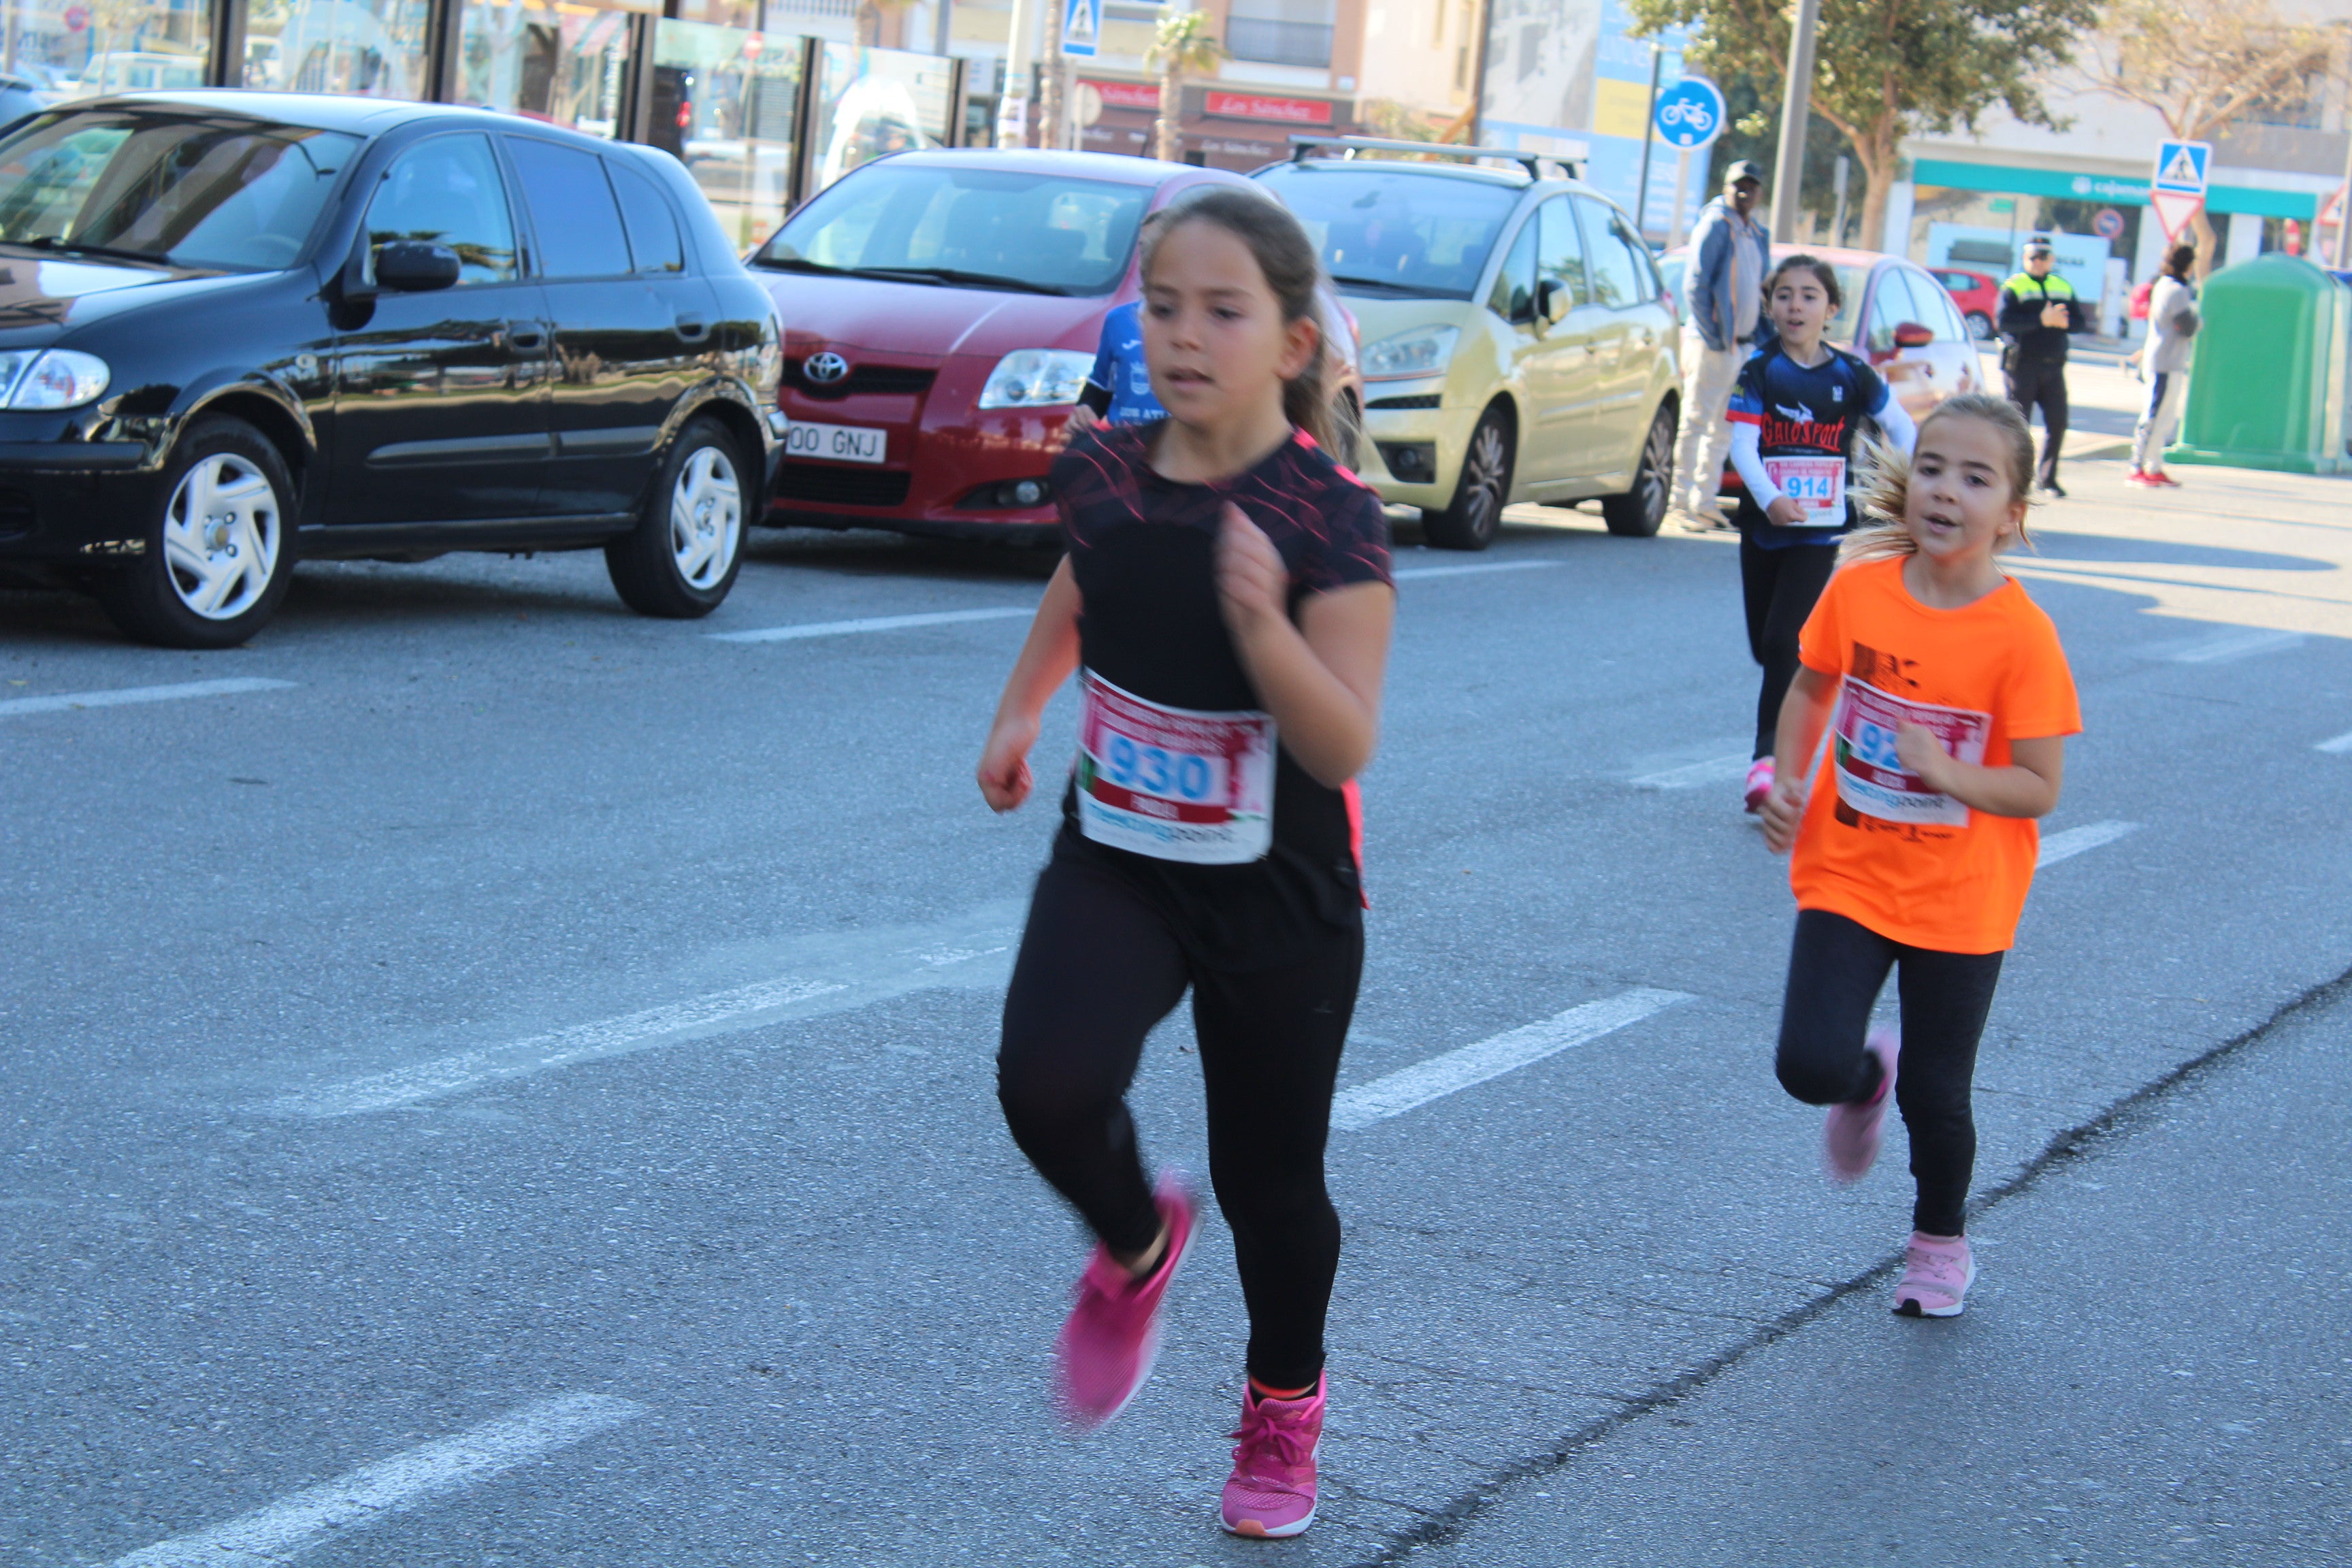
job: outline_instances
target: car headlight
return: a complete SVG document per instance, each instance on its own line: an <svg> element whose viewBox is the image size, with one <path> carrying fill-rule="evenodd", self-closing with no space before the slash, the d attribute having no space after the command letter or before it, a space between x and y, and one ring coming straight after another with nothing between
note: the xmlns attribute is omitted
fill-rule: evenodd
<svg viewBox="0 0 2352 1568"><path fill-rule="evenodd" d="M58 410L91 402L104 393L110 380L110 370L104 361L93 355L74 351L50 350L38 353L0 355L0 374L9 387L5 405L12 410Z"/></svg>
<svg viewBox="0 0 2352 1568"><path fill-rule="evenodd" d="M989 376L977 403L980 409L1040 407L1076 404L1093 365L1095 355L1076 351L1023 350L1005 354Z"/></svg>
<svg viewBox="0 0 2352 1568"><path fill-rule="evenodd" d="M1460 339L1460 330L1453 326L1433 326L1418 328L1386 338L1363 349L1360 372L1366 380L1402 379L1443 374Z"/></svg>

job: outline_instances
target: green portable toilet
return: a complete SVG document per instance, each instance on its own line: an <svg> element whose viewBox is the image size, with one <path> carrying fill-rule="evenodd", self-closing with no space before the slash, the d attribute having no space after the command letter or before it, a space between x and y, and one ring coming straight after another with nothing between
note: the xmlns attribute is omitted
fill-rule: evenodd
<svg viewBox="0 0 2352 1568"><path fill-rule="evenodd" d="M2199 299L2204 323L2198 333L2180 437L2165 454L2167 461L2330 475L2352 468L2344 453L2348 344L2352 337L2352 292L2308 260L2274 253L2219 271L2205 283Z"/></svg>

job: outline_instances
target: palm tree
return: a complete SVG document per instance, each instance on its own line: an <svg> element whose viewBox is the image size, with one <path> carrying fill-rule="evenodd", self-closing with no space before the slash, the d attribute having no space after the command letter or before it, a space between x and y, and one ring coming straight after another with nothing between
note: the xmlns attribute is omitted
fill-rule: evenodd
<svg viewBox="0 0 2352 1568"><path fill-rule="evenodd" d="M1146 68L1156 68L1160 75L1160 104L1155 128L1154 155L1164 162L1179 160L1181 88L1184 77L1212 70L1225 53L1221 44L1210 32L1210 16L1198 10L1163 16L1157 25L1155 41L1146 57Z"/></svg>

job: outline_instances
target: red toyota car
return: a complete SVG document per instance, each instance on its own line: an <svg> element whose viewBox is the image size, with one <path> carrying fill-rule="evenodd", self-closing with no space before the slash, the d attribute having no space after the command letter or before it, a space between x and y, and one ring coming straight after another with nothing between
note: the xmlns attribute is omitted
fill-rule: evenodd
<svg viewBox="0 0 2352 1568"><path fill-rule="evenodd" d="M1043 543L1058 525L1046 476L1112 308L1139 296L1137 233L1146 216L1188 190L1214 182L1262 193L1261 187L1221 171L1112 154L963 149L900 153L858 167L796 211L748 264L773 296L784 326L785 367L778 403L792 423L766 524L877 530ZM1354 328L1332 299L1325 311L1339 397L1359 408Z"/></svg>

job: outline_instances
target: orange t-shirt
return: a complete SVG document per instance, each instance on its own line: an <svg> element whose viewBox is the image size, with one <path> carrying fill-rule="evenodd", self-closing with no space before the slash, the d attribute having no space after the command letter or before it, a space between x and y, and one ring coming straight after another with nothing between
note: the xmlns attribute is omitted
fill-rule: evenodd
<svg viewBox="0 0 2352 1568"><path fill-rule="evenodd" d="M1995 768L2010 764L2011 741L2071 735L2082 730L2076 692L2055 626L2014 579L1963 609L1943 610L1919 604L1902 583L1902 559L1864 563L1835 573L1801 634L1800 657L1807 668L1842 680L1822 776L1816 778L1791 857L1790 879L1801 909L1833 911L1903 944L1949 952L1983 953L2010 948L2035 868L2039 839L2037 823L1976 811L1925 786L1899 765L1893 739L1898 720L1920 722L1937 732L1953 755Z"/></svg>

